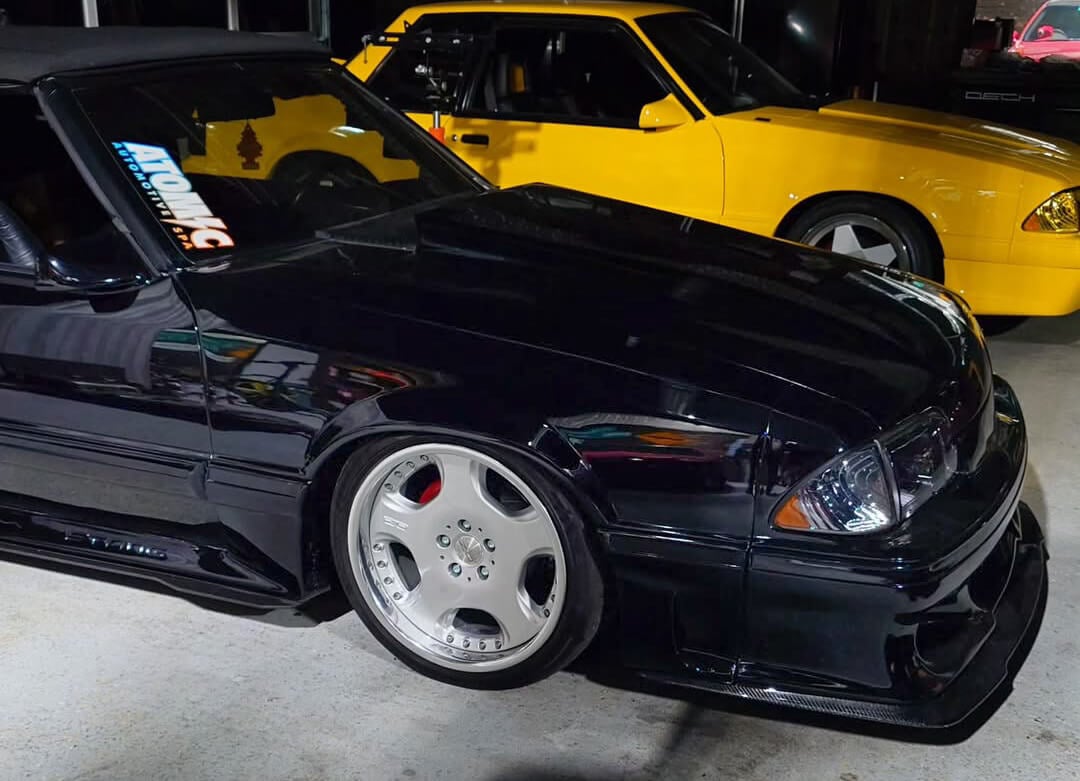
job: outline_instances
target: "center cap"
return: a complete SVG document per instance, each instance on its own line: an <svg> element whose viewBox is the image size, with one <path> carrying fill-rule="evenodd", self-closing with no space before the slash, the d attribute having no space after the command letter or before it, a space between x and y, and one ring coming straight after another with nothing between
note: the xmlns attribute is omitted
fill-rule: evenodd
<svg viewBox="0 0 1080 781"><path fill-rule="evenodd" d="M469 534L465 534L458 537L453 544L454 553L463 564L474 566L480 564L484 556L484 548L481 542L475 537Z"/></svg>

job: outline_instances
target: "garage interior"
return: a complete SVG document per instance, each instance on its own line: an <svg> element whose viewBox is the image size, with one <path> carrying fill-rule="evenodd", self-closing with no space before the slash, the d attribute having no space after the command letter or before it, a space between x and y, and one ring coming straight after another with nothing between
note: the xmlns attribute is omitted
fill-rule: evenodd
<svg viewBox="0 0 1080 781"><path fill-rule="evenodd" d="M493 693L451 688L413 674L382 648L338 597L323 598L309 610L250 614L117 578L0 556L0 687L0 778L114 781L125 779L479 779L486 781L699 779L859 781L1025 779L1075 779L1080 771L1080 495L1080 454L1072 434L1080 428L1080 346L1080 313L1063 317L1031 319L989 339L994 370L1012 383L1024 405L1031 448L1022 498L1042 521L1050 552L1050 598L1040 634L1008 697L992 698L969 725L935 732L879 727L709 697L675 694L598 673L587 661L528 688ZM825 100L851 96L953 112L1080 142L1080 64L1022 64L1005 53L1013 34L1042 3L1032 0L700 0L688 4L711 14L806 92ZM200 26L314 36L341 58L356 55L362 34L380 29L411 4L399 0L0 0L0 17L10 24ZM1038 97L1029 102L985 98L1002 94Z"/></svg>

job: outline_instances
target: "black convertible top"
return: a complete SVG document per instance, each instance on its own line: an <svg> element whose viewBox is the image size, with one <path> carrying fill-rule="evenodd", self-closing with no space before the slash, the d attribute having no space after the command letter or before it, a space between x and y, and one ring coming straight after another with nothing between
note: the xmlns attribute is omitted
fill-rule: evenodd
<svg viewBox="0 0 1080 781"><path fill-rule="evenodd" d="M175 59L230 55L311 53L329 57L329 51L306 36L227 31L213 28L166 28L113 26L95 28L22 26L0 26L0 81L30 82L47 75L62 72Z"/></svg>

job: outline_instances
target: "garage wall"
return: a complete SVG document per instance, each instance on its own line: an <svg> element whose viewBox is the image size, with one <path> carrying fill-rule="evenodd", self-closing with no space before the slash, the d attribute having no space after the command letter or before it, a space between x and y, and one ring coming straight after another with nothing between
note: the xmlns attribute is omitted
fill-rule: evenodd
<svg viewBox="0 0 1080 781"><path fill-rule="evenodd" d="M1017 28L1021 27L1041 5L1044 0L978 0L977 9L977 15L986 18L1013 18L1017 20Z"/></svg>

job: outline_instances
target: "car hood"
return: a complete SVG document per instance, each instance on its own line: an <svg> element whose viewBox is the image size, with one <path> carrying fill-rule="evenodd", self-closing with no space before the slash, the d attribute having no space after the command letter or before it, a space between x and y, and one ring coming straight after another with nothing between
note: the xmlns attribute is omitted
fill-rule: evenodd
<svg viewBox="0 0 1080 781"><path fill-rule="evenodd" d="M1018 55L1039 61L1046 57L1055 56L1071 59L1080 59L1080 41L1025 41L1018 44L1011 50Z"/></svg>
<svg viewBox="0 0 1080 781"><path fill-rule="evenodd" d="M816 409L848 438L862 438L932 404L958 410L978 405L989 383L985 353L957 306L929 282L922 290L900 275L884 273L850 259L626 203L546 186L532 185L462 198L402 217L394 214L330 232L335 243L354 246L357 260L376 248L397 247L402 256L391 277L382 272L356 284L394 286L381 296L386 307L401 315L582 359L584 372L591 361L666 378L675 383L766 404L776 410L807 418Z"/></svg>
<svg viewBox="0 0 1080 781"><path fill-rule="evenodd" d="M978 159L983 162L1007 165L1015 169L1059 177L1068 182L1080 181L1080 146L1067 141L983 120L911 107L857 100L847 100L828 105L819 109L810 123L812 127L828 132L940 150L951 154Z"/></svg>

